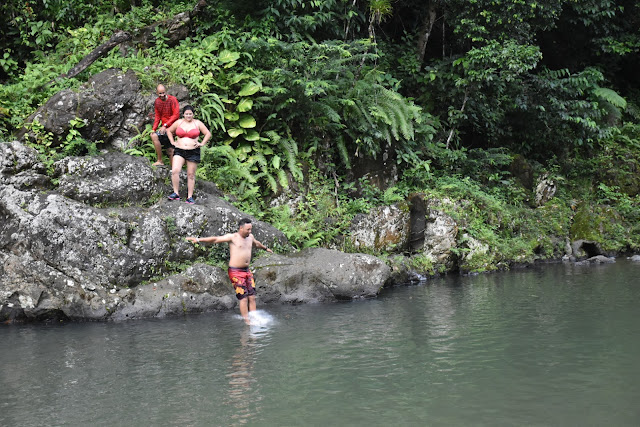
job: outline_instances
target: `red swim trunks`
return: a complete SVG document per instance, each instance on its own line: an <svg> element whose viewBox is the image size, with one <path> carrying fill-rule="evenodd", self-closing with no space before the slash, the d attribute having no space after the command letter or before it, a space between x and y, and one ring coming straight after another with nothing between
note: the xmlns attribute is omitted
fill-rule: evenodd
<svg viewBox="0 0 640 427"><path fill-rule="evenodd" d="M244 268L228 267L228 275L231 280L236 293L237 300L240 300L249 296L256 295L255 284L253 276L249 268Z"/></svg>

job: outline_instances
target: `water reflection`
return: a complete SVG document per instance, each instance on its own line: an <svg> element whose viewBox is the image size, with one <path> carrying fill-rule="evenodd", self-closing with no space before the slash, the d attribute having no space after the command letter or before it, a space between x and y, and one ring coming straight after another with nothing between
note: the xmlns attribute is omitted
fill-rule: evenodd
<svg viewBox="0 0 640 427"><path fill-rule="evenodd" d="M231 425L243 425L257 419L262 410L261 403L263 399L260 385L256 378L255 370L261 350L264 345L263 341L268 338L268 331L264 329L245 325L240 334L239 343L233 355L228 372L226 376L228 383L228 392L224 402L225 406L232 409L230 417L232 421Z"/></svg>
<svg viewBox="0 0 640 427"><path fill-rule="evenodd" d="M558 265L491 275L434 279L421 286L389 289L378 299L339 304L268 307L275 320L262 327L248 327L227 312L171 319L113 324L82 324L60 327L18 326L0 329L0 425L121 425L125 419L131 425L439 425L596 425L637 426L640 414L637 402L640 391L640 285L640 264L617 265L583 270Z"/></svg>

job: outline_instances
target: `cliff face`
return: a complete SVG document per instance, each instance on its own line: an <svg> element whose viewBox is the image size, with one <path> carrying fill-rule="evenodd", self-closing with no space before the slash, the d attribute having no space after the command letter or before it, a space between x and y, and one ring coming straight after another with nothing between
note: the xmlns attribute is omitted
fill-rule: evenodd
<svg viewBox="0 0 640 427"><path fill-rule="evenodd" d="M154 169L146 159L118 153L108 153L95 157L69 157L55 164L55 182L45 174L34 150L18 142L0 143L0 320L103 320L148 317L235 307L236 302L225 271L209 265L194 264L181 274L168 275L167 264L191 263L206 251L184 240L186 236L217 235L236 231L238 219L249 216L226 202L213 184L199 181L196 187L197 205L166 201L165 196L171 190L166 183L169 172L167 168ZM295 297L296 301L327 300L374 295L388 277L389 269L375 257L365 260L374 265L373 280L367 279L367 291L363 290L360 279L348 281L339 276L330 280L347 283L349 288L336 294L326 293L320 298ZM287 246L287 240L283 233L268 224L254 219L254 236L265 244ZM326 288L319 278L306 285L311 294L316 287ZM261 279L266 287L274 285L277 276L272 274ZM286 263L295 267L303 259L292 255ZM285 288L275 300L292 301ZM350 256L334 257L343 261Z"/></svg>

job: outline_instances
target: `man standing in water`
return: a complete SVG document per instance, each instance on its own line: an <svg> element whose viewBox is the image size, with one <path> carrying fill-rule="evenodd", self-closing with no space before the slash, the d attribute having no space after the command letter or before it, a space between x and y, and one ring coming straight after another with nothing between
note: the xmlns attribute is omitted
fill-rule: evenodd
<svg viewBox="0 0 640 427"><path fill-rule="evenodd" d="M213 236L201 238L193 237L187 237L186 239L194 243L219 243L228 242L230 254L228 273L236 293L236 296L239 301L240 312L246 324L250 324L248 313L256 310L255 294L256 295L254 279L249 267L253 247L266 250L268 252L273 253L273 251L255 239L251 232L252 228L251 220L247 218L242 218L238 224L238 231L235 233L226 234L222 236Z"/></svg>
<svg viewBox="0 0 640 427"><path fill-rule="evenodd" d="M165 131L178 119L180 114L179 103L176 97L167 94L165 87L161 84L159 84L156 91L158 96L154 103L154 109L155 117L152 129L151 137L157 156L157 161L152 165L163 165L162 151L163 147L167 150L167 154L169 158L169 163L171 167L173 152L173 148Z"/></svg>

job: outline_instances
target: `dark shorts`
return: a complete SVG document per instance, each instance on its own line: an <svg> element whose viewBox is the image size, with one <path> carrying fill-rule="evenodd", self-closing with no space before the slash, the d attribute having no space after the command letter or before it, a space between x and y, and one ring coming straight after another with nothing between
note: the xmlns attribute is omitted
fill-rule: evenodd
<svg viewBox="0 0 640 427"><path fill-rule="evenodd" d="M200 151L200 147L193 149L187 150L175 147L174 152L174 156L178 156L182 157L186 160L192 162L199 163L201 159Z"/></svg>
<svg viewBox="0 0 640 427"><path fill-rule="evenodd" d="M156 134L161 145L164 149L172 149L174 148L172 144L170 142L168 137L166 133L165 134L161 134L157 132L156 133Z"/></svg>
<svg viewBox="0 0 640 427"><path fill-rule="evenodd" d="M247 297L256 295L255 284L253 276L249 268L242 268L228 267L228 275L235 290L237 299L241 300Z"/></svg>

